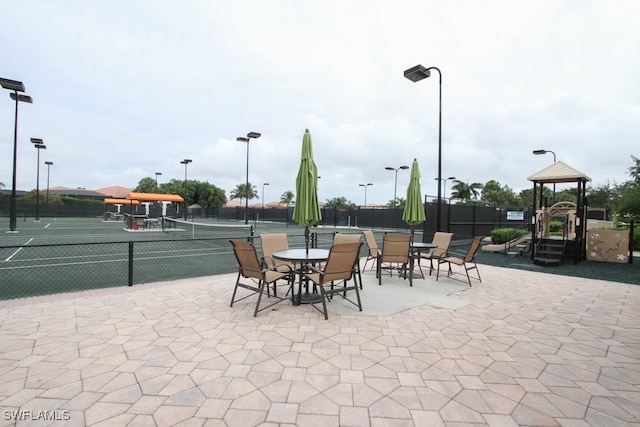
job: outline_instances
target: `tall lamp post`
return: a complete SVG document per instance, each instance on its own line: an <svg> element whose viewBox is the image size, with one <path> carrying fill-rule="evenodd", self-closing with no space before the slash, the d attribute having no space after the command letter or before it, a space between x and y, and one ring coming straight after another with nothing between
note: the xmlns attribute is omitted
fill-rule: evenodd
<svg viewBox="0 0 640 427"><path fill-rule="evenodd" d="M264 220L264 206L265 202L264 195L264 190L265 186L271 185L268 183L263 183L262 188L262 215Z"/></svg>
<svg viewBox="0 0 640 427"><path fill-rule="evenodd" d="M553 154L554 163L556 163L556 154L552 151L550 150L540 149L538 150L534 150L533 153L535 155L543 155L549 153ZM556 204L555 203L556 195L556 185L557 184L553 183L553 194L552 205Z"/></svg>
<svg viewBox="0 0 640 427"><path fill-rule="evenodd" d="M385 167L386 170L395 171L394 195L393 200L393 207L395 208L397 205L397 183L398 171L400 170L404 170L409 169L409 166L404 165L397 168L389 167Z"/></svg>
<svg viewBox="0 0 640 427"><path fill-rule="evenodd" d="M24 92L25 88L23 83L19 81L9 80L10 79L0 78L0 85L5 89L13 91L10 96L15 102L14 136L13 153L13 165L12 186L12 190L10 202L10 230L7 232L16 233L17 231L17 207L16 184L17 147L18 106L18 102L33 103L32 99L30 96L18 94L18 92Z"/></svg>
<svg viewBox="0 0 640 427"><path fill-rule="evenodd" d="M156 192L158 189L158 176L162 175L162 173L160 172L155 172L155 182Z"/></svg>
<svg viewBox="0 0 640 427"><path fill-rule="evenodd" d="M49 186L50 170L50 166L54 165L53 164L53 162L49 161L45 161L45 165L47 165L47 184L46 201L46 205L47 213L48 215L49 207Z"/></svg>
<svg viewBox="0 0 640 427"><path fill-rule="evenodd" d="M442 178L442 142L441 138L442 134L442 72L436 67L432 67L426 68L421 65L417 65L404 71L404 77L414 82L417 82L423 79L430 77L431 70L437 70L439 77L439 110L438 153L438 181L440 182ZM440 231L441 223L441 186L438 184L436 221L436 231ZM425 222L425 228L426 226L426 220Z"/></svg>
<svg viewBox="0 0 640 427"><path fill-rule="evenodd" d="M184 215L185 221L188 220L188 211L187 190L187 165L193 161L190 159L184 159L184 160L179 163L186 165L185 166L185 177L184 182L185 180L184 199Z"/></svg>
<svg viewBox="0 0 640 427"><path fill-rule="evenodd" d="M446 182L449 180L454 180L457 178L453 176L451 177L450 177L442 179L444 188L443 191L443 198L446 199L447 197L446 186ZM438 178L434 178L434 180L438 181Z"/></svg>
<svg viewBox="0 0 640 427"><path fill-rule="evenodd" d="M40 150L46 149L46 145L44 145L43 140L38 138L31 138L31 142L35 145L34 146L37 150L37 177L36 194L35 217L35 222L40 222L39 207L39 181L40 159Z"/></svg>
<svg viewBox="0 0 640 427"><path fill-rule="evenodd" d="M366 209L367 205L367 187L373 185L373 183L369 183L365 184L359 184L359 186L364 187L364 206Z"/></svg>
<svg viewBox="0 0 640 427"><path fill-rule="evenodd" d="M248 178L249 170L249 143L252 138L255 139L259 138L261 135L261 133L255 132L249 132L246 137L236 137L237 141L241 142L245 142L247 144L246 161L246 172L245 193L246 191L245 198L245 224L248 224L248 198L250 190L249 187L249 182Z"/></svg>

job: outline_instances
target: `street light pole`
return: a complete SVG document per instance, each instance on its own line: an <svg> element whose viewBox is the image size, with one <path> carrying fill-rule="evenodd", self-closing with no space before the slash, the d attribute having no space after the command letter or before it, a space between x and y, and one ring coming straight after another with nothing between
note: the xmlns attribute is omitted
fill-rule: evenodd
<svg viewBox="0 0 640 427"><path fill-rule="evenodd" d="M37 177L36 194L35 217L35 222L40 222L39 207L39 181L40 159L40 149L46 149L46 145L44 145L43 140L38 138L31 138L31 142L35 145L34 146L37 150Z"/></svg>
<svg viewBox="0 0 640 427"><path fill-rule="evenodd" d="M413 82L417 82L423 79L430 77L430 70L437 70L439 77L439 121L438 128L439 126L438 137L438 181L440 182L442 178L442 139L441 141L442 132L442 72L436 67L432 67L426 68L421 65L417 65L404 71L404 77L405 77ZM436 222L436 231L440 231L441 223L441 186L438 185L437 203Z"/></svg>
<svg viewBox="0 0 640 427"><path fill-rule="evenodd" d="M158 189L158 176L162 175L162 173L160 172L155 172L155 182L156 192Z"/></svg>
<svg viewBox="0 0 640 427"><path fill-rule="evenodd" d="M248 224L248 198L250 190L249 187L249 181L248 177L249 173L249 143L252 138L255 139L259 138L261 135L261 133L255 132L249 132L246 137L237 137L236 140L240 142L246 142L247 146L246 157L246 170L245 193L246 191L245 198L245 224Z"/></svg>
<svg viewBox="0 0 640 427"><path fill-rule="evenodd" d="M549 153L553 154L554 163L556 163L556 154L552 151L550 150L541 149L537 150L534 150L533 153L535 155L541 155ZM556 185L557 184L553 183L553 194L552 205L556 204L555 203L556 195Z"/></svg>
<svg viewBox="0 0 640 427"><path fill-rule="evenodd" d="M393 208L397 207L397 184L398 170L404 170L409 169L409 166L404 165L397 168L389 167L385 167L386 170L396 171L395 172L394 195L393 200Z"/></svg>
<svg viewBox="0 0 640 427"><path fill-rule="evenodd" d="M262 215L264 220L264 206L265 202L264 195L264 190L265 186L271 185L268 183L263 183L262 188Z"/></svg>
<svg viewBox="0 0 640 427"><path fill-rule="evenodd" d="M365 184L359 184L359 186L364 187L364 208L368 207L367 206L367 187L373 185L373 183L369 183Z"/></svg>
<svg viewBox="0 0 640 427"><path fill-rule="evenodd" d="M188 211L187 190L187 165L193 161L190 159L184 159L184 160L179 163L186 165L185 166L185 177L184 182L185 180L184 201L184 216L186 222L188 219Z"/></svg>
<svg viewBox="0 0 640 427"><path fill-rule="evenodd" d="M49 161L45 161L45 165L47 165L47 188L46 197L47 215L49 211L49 186L50 170L50 166L54 165L53 164L53 162Z"/></svg>
<svg viewBox="0 0 640 427"><path fill-rule="evenodd" d="M13 165L12 186L12 190L10 202L10 229L8 232L13 233L17 233L17 206L16 183L17 150L17 137L18 115L18 103L21 102L32 103L33 101L30 96L17 94L20 92L24 92L25 88L23 82L0 78L0 86L8 90L13 91L10 96L15 102L14 136L13 153Z"/></svg>
<svg viewBox="0 0 640 427"><path fill-rule="evenodd" d="M457 178L452 176L452 177L445 178L442 180L443 182L444 187L443 192L443 198L446 199L447 197L446 186L446 182L449 180L454 180ZM434 180L438 181L438 178L434 178Z"/></svg>

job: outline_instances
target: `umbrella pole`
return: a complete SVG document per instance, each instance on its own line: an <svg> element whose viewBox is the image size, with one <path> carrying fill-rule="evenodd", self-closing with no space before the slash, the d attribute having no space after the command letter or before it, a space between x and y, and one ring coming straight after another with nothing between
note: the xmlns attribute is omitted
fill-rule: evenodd
<svg viewBox="0 0 640 427"><path fill-rule="evenodd" d="M305 229L305 246L306 252L308 255L309 249L310 231L308 226L306 226Z"/></svg>

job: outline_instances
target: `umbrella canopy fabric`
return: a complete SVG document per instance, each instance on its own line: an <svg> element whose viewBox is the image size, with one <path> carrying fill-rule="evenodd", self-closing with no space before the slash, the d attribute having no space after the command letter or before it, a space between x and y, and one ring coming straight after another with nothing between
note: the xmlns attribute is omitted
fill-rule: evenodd
<svg viewBox="0 0 640 427"><path fill-rule="evenodd" d="M318 170L313 158L313 153L311 136L307 128L303 137L301 161L296 181L296 199L292 218L300 225L306 227L314 225L322 219L318 201L317 187L318 181Z"/></svg>
<svg viewBox="0 0 640 427"><path fill-rule="evenodd" d="M422 200L422 195L419 181L421 176L417 160L415 158L412 164L409 184L407 188L407 196L402 218L406 223L412 227L425 221L426 219L424 208Z"/></svg>

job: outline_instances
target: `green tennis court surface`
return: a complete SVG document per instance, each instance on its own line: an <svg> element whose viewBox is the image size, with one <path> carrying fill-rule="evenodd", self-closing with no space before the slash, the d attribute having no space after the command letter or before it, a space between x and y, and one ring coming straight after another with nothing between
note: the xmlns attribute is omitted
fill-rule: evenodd
<svg viewBox="0 0 640 427"><path fill-rule="evenodd" d="M110 287L230 273L237 271L237 265L228 239L249 239L253 234L256 247L261 251L259 233L282 232L288 233L290 247L304 247L304 228L294 224L261 223L246 225L240 223L201 219L195 222L132 231L125 228L125 223L121 221L105 221L101 218L65 218L55 219L43 218L39 223L29 219L18 223L18 233L5 233L0 235L0 299L10 299L31 296ZM316 228L317 247L330 247L336 228ZM339 231L361 233L357 229Z"/></svg>

